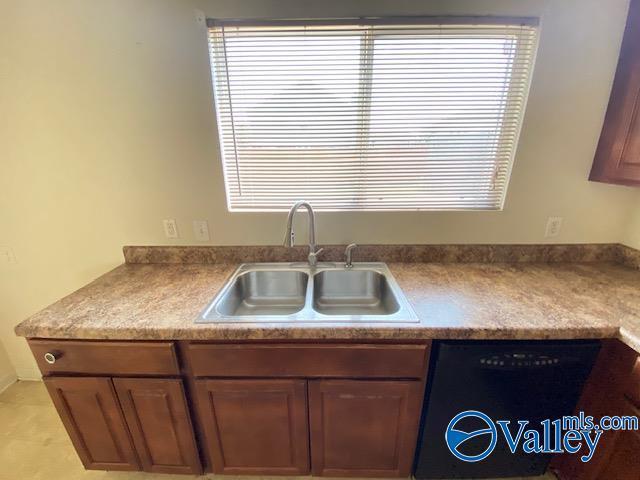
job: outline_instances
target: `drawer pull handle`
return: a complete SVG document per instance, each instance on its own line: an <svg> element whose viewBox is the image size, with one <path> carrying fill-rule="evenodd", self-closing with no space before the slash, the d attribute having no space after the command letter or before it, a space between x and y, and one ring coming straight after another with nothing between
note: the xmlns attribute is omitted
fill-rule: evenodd
<svg viewBox="0 0 640 480"><path fill-rule="evenodd" d="M60 358L61 354L58 352L48 352L44 354L44 359L47 363L51 365L55 364L56 360Z"/></svg>

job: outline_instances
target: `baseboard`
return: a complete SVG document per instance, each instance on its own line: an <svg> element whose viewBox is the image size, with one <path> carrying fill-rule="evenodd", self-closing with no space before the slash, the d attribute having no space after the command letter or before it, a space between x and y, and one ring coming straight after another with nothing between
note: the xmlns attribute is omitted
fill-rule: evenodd
<svg viewBox="0 0 640 480"><path fill-rule="evenodd" d="M42 376L40 372L36 369L30 368L16 368L16 374L18 379L22 381L38 381L42 380Z"/></svg>
<svg viewBox="0 0 640 480"><path fill-rule="evenodd" d="M7 374L7 375L0 377L0 393L1 393L14 383L17 381L17 376L13 374Z"/></svg>

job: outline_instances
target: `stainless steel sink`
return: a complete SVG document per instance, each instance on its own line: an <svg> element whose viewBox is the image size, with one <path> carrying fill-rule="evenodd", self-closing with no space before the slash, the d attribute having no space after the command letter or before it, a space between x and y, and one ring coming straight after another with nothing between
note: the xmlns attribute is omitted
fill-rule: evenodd
<svg viewBox="0 0 640 480"><path fill-rule="evenodd" d="M314 287L313 308L318 312L329 315L390 315L398 311L400 307L386 277L382 274L374 270L327 270L316 274L314 278Z"/></svg>
<svg viewBox="0 0 640 480"><path fill-rule="evenodd" d="M354 263L352 268L345 268L343 263L320 263L313 267L305 263L263 263L241 265L196 321L198 323L248 323L271 322L275 323L304 322L312 323L335 322L356 322L411 323L419 321L385 263Z"/></svg>
<svg viewBox="0 0 640 480"><path fill-rule="evenodd" d="M237 276L226 293L220 300L217 306L217 311L221 314L227 316L286 315L300 311L304 307L308 280L308 274L299 271L285 270L255 270L242 273Z"/></svg>

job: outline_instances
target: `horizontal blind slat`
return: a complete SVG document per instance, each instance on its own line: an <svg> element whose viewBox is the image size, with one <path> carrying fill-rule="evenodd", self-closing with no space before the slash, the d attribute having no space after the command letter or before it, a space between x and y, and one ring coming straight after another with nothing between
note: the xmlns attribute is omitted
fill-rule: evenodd
<svg viewBox="0 0 640 480"><path fill-rule="evenodd" d="M330 211L351 210L395 211L400 210L501 209L520 129L537 41L537 29L528 18L510 25L491 18L486 24L449 18L446 23L406 23L361 20L357 25L286 22L247 25L212 21L208 31L216 111L228 203L232 211L276 211L288 209L293 202L302 198L312 202L317 209Z"/></svg>

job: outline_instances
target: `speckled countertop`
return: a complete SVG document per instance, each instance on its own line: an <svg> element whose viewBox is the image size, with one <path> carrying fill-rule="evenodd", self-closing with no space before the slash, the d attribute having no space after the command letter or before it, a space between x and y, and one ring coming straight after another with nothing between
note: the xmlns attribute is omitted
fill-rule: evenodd
<svg viewBox="0 0 640 480"><path fill-rule="evenodd" d="M194 320L222 286L237 264L124 264L16 326L16 334L27 337L57 338L153 340L164 339L256 339L530 339L619 338L640 352L640 271L611 263L493 263L389 263L389 267L420 319L420 323L406 324L323 323L319 324L195 324Z"/></svg>

